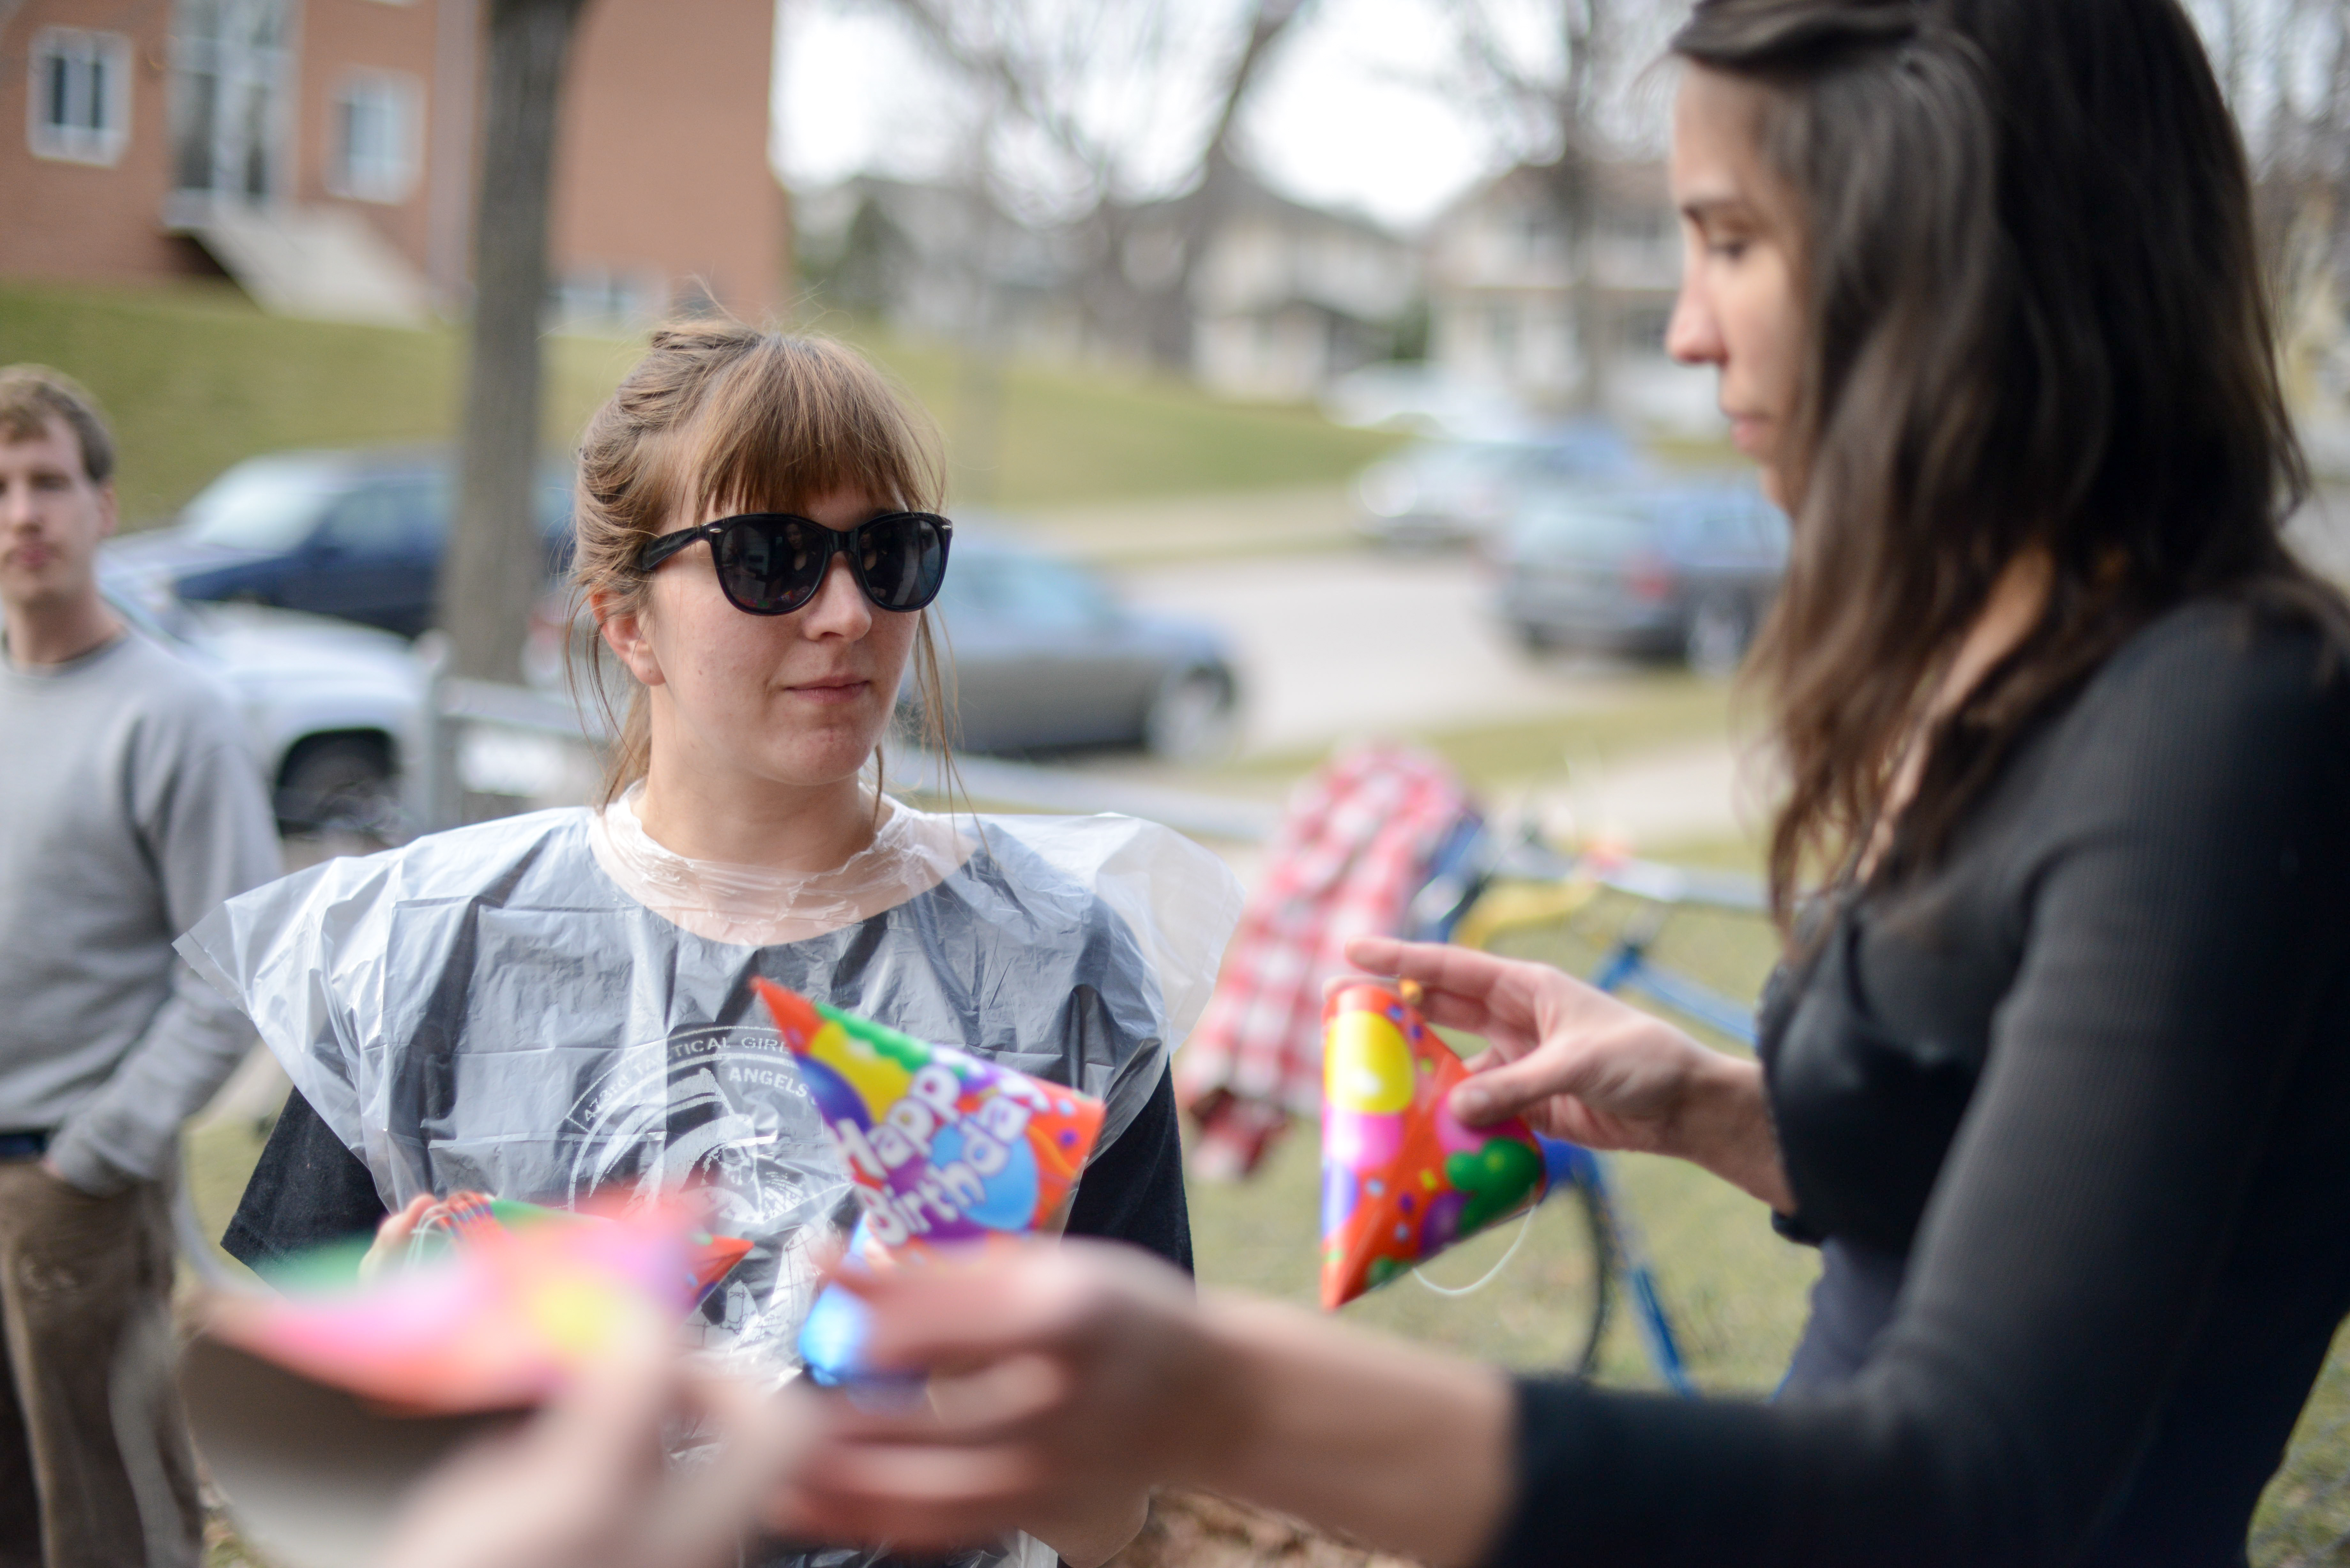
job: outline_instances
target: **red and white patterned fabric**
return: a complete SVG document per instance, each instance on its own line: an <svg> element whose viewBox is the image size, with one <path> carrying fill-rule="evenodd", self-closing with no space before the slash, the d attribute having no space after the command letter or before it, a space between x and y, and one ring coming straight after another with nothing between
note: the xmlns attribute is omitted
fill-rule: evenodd
<svg viewBox="0 0 2350 1568"><path fill-rule="evenodd" d="M1289 802L1202 1021L1177 1059L1178 1095L1199 1125L1191 1159L1197 1175L1231 1179L1251 1175L1292 1114L1319 1116L1321 1090L1321 1007L1325 981L1345 971L1344 944L1358 935L1398 933L1436 848L1469 803L1460 780L1441 760L1413 749L1377 742L1345 753L1305 783Z"/></svg>

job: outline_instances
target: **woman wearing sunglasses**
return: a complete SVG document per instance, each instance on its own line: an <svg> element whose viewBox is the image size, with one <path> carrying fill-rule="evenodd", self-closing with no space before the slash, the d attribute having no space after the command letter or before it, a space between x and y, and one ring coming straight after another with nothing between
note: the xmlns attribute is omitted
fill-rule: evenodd
<svg viewBox="0 0 2350 1568"><path fill-rule="evenodd" d="M820 1243L836 1232L848 1191L815 1114L750 987L757 976L1105 1099L1105 1137L1066 1216L1068 1231L1129 1241L1186 1269L1191 1257L1167 1059L1203 1005L1239 896L1220 861L1167 830L1121 818L993 818L922 814L882 794L884 745L910 664L935 745L944 702L926 610L950 567L953 525L937 513L938 463L913 417L872 368L840 345L720 323L667 328L590 426L580 447L575 584L600 630L594 689L629 688L600 807L543 812L450 831L378 856L326 863L233 904L187 939L191 957L242 999L296 1084L226 1239L230 1251L262 1268L326 1240L379 1231L378 1252L398 1246L425 1204L461 1189L556 1204L692 1185L710 1194L712 1229L757 1244L703 1301L692 1328L702 1345L753 1369L788 1367ZM1142 1491L1118 1489L1019 1523L1034 1532L972 1556L1099 1563L1139 1528Z"/></svg>

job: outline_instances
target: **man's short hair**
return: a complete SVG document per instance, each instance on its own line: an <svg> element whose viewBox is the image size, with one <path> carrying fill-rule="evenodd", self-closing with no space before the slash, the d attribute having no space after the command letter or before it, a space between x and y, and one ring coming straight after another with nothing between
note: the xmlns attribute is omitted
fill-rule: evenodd
<svg viewBox="0 0 2350 1568"><path fill-rule="evenodd" d="M112 477L116 457L113 439L93 396L72 378L48 367L26 363L0 367L0 440L17 441L39 439L52 418L62 420L75 434L80 448L86 474L93 484L106 484Z"/></svg>

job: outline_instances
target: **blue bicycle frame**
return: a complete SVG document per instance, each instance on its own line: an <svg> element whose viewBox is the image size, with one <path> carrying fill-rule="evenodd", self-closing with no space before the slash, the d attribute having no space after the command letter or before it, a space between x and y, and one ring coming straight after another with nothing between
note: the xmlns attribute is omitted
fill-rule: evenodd
<svg viewBox="0 0 2350 1568"><path fill-rule="evenodd" d="M1574 873L1576 865L1533 844L1499 852L1481 821L1469 816L1449 836L1434 858L1430 879L1414 908L1419 940L1447 940L1494 874L1558 877ZM1661 1381L1682 1397L1697 1397L1643 1241L1626 1208L1616 1199L1603 1159L1593 1151L1568 1145L1575 1151L1566 1162L1568 1176L1596 1202L1629 1292L1648 1360ZM1638 992L1752 1048L1756 1037L1751 1010L1653 962L1647 951L1663 920L1661 915L1621 938L1603 957L1590 982L1608 993ZM1688 902L1759 912L1761 898L1742 881L1637 862L1614 868L1600 877L1604 884L1669 909Z"/></svg>

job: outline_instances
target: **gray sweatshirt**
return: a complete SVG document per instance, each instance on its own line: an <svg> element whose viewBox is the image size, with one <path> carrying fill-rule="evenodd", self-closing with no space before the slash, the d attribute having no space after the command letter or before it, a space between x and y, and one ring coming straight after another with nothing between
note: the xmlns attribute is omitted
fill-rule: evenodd
<svg viewBox="0 0 2350 1568"><path fill-rule="evenodd" d="M16 669L0 654L0 1130L50 1130L49 1155L68 1179L95 1194L160 1176L172 1158L178 1125L212 1096L253 1038L242 1015L176 958L172 940L232 896L276 877L281 858L264 785L229 699L206 675L133 632L78 659L34 673Z"/></svg>

